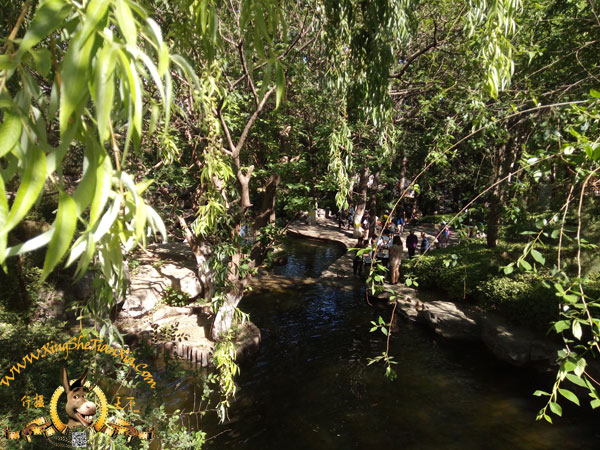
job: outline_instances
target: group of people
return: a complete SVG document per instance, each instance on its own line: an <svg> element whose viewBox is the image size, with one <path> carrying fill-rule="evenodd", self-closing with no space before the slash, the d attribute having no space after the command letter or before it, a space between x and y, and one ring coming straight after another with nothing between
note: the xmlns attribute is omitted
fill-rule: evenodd
<svg viewBox="0 0 600 450"><path fill-rule="evenodd" d="M365 211L360 223L362 230L364 239L368 239L368 234L372 225L381 225L388 222L390 230L394 233L403 233L406 226L410 225L414 226L418 225L418 215L411 204L405 204L399 207L396 217L392 218L388 221L389 214L389 210L385 211L382 217L370 215L369 211ZM338 211L338 224L340 229L344 228L351 229L355 226L355 209L351 203L347 209Z"/></svg>
<svg viewBox="0 0 600 450"><path fill-rule="evenodd" d="M358 238L357 249L353 262L353 269L354 275L362 276L363 267L371 265L374 255L382 266L387 267L390 277L390 284L396 284L399 279L399 271L403 253L403 243L400 235L387 228L383 232L380 237L375 240L362 237ZM414 229L410 229L408 236L406 238L406 246L409 258L413 258L419 245L419 237L415 234ZM430 246L429 240L424 232L421 232L420 250L422 254L426 252ZM366 251L360 249L370 249Z"/></svg>

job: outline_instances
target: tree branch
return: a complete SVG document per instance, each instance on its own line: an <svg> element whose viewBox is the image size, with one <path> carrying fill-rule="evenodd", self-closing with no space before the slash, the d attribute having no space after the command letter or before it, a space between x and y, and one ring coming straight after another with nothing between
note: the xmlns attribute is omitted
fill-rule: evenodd
<svg viewBox="0 0 600 450"><path fill-rule="evenodd" d="M437 24L434 19L434 31L433 40L430 44L423 48L419 50L408 58L408 59L398 73L390 75L389 78L396 79L401 79L404 74L407 70L411 64L413 62L420 56L432 49L438 46L439 43L437 39Z"/></svg>
<svg viewBox="0 0 600 450"><path fill-rule="evenodd" d="M248 136L250 130L253 125L266 104L267 101L270 96L275 90L277 86L273 86L266 92L259 104L257 108L250 118L246 124L238 142L234 149L232 153L233 158L239 158L239 154Z"/></svg>
<svg viewBox="0 0 600 450"><path fill-rule="evenodd" d="M248 69L244 53L243 46L244 42L242 38L238 44L238 50L243 69L244 70L245 78L247 78L249 86L251 89L257 108L259 105L259 100L257 92Z"/></svg>

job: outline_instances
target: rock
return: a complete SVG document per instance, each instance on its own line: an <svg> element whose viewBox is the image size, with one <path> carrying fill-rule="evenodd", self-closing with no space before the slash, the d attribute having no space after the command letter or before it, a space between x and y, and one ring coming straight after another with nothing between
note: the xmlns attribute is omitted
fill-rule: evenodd
<svg viewBox="0 0 600 450"><path fill-rule="evenodd" d="M170 281L162 278L156 269L153 266L145 265L137 268L134 275L131 278L130 291L123 305L120 315L122 315L134 318L138 318L151 312L160 300L164 292L170 285Z"/></svg>
<svg viewBox="0 0 600 450"><path fill-rule="evenodd" d="M158 267L157 270L161 276L170 280L172 288L182 292L193 299L199 296L202 292L202 287L195 272L187 268L178 266L174 264L169 263Z"/></svg>
<svg viewBox="0 0 600 450"><path fill-rule="evenodd" d="M407 296L401 299L397 299L397 309L398 313L406 319L411 321L416 322L420 311L423 309L423 303L416 299Z"/></svg>
<svg viewBox="0 0 600 450"><path fill-rule="evenodd" d="M477 321L473 318L468 316L460 309L454 303L441 301L432 301L434 302L422 303L422 307L418 312L417 321L424 323L430 327L438 334L446 338L458 340L478 340L480 337L480 327Z"/></svg>
<svg viewBox="0 0 600 450"><path fill-rule="evenodd" d="M520 366L545 362L547 363L555 360L558 347L553 344L546 339L537 337L533 332L521 328L509 327L504 320L500 317L491 313L487 313L481 317L482 329L482 340L491 352L498 358L513 365Z"/></svg>
<svg viewBox="0 0 600 450"><path fill-rule="evenodd" d="M184 293L192 300L202 295L202 287L195 272L196 266L195 257L186 245L177 243L168 243L149 247L145 253L137 255L137 261L141 263L131 275L129 292L117 319L117 325L124 333L132 344L145 342L163 351L168 351L175 357L186 360L196 365L207 366L211 365L215 342L210 339L211 314L210 305L194 304L182 307L170 306L161 301L169 287ZM242 329L236 344L239 356L244 356L257 350L260 339L260 331L252 324L247 324Z"/></svg>
<svg viewBox="0 0 600 450"><path fill-rule="evenodd" d="M178 266L172 263L167 263L157 267L150 265L145 265L139 266L135 272L131 274L131 278L130 291L124 303L120 314L132 318L138 318L150 313L160 301L167 289L172 288L184 293L192 299L198 297L202 291L201 285L195 273L191 270L187 268Z"/></svg>

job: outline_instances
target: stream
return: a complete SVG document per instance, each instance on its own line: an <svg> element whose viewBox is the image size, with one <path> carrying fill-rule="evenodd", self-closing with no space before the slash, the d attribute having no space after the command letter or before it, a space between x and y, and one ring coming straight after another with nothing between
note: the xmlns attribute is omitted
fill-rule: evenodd
<svg viewBox="0 0 600 450"><path fill-rule="evenodd" d="M318 283L312 285L247 296L239 306L262 331L261 347L255 359L242 365L238 392L229 412L229 421L222 425L208 417L201 427L211 438L205 447L211 449L487 449L600 449L600 429L596 426L598 415L587 408L570 408L562 401L565 418L555 418L554 425L535 421L535 415L545 401L531 394L537 389L548 389L553 380L528 370L513 368L495 359L480 345L449 342L421 327L401 320L391 339L390 353L395 357L398 378L392 382L386 379L382 365L367 365L369 359L385 351L385 337L381 332L369 333L370 323L380 315L388 320L391 309L385 304L366 305L363 286L357 282L352 290L343 291ZM290 238L286 243L289 259L286 265L274 269L278 275L318 277L342 252L336 245Z"/></svg>

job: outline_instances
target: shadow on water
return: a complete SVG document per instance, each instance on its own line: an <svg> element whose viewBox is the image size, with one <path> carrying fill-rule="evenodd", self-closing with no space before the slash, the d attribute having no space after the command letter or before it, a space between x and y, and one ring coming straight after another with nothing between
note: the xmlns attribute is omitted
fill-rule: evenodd
<svg viewBox="0 0 600 450"><path fill-rule="evenodd" d="M389 308L383 305L367 307L360 287L345 292L317 283L270 294L256 294L243 299L241 307L261 329L263 340L256 360L242 367L238 393L229 413L230 421L223 425L207 422L201 427L211 436L219 435L206 445L212 449L490 449L595 449L600 447L600 431L593 426L592 412L567 411L567 418L556 420L553 426L535 420L536 413L543 401L530 395L535 389L548 384L534 373L509 367L492 358L481 346L451 343L437 338L426 330L402 321L391 342L391 353L397 361L398 380L391 382L384 377L382 366L367 366L368 358L378 355L385 349L385 337L380 333L369 333L369 323L380 315L388 318ZM312 241L290 240L287 244L290 254L288 264L275 270L281 275L316 277L342 253L337 247Z"/></svg>

